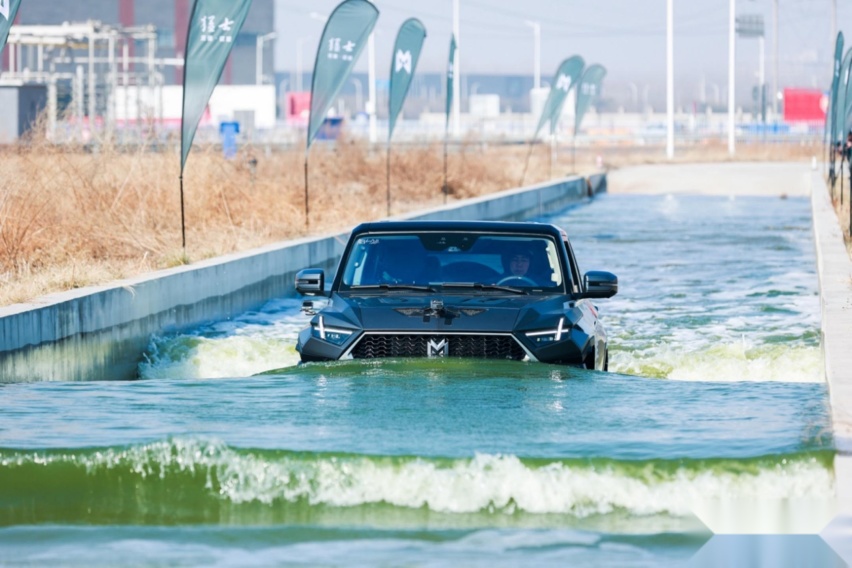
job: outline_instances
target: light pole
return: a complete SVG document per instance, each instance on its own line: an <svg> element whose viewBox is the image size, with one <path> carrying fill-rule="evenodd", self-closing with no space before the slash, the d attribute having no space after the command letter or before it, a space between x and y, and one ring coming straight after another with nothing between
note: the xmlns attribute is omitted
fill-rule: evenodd
<svg viewBox="0 0 852 568"><path fill-rule="evenodd" d="M460 89L461 75L459 62L460 58L461 45L459 25L460 16L459 11L459 0L453 0L453 31L456 41L456 48L453 66L454 81L453 82L453 128L454 136L458 138L461 132L460 119Z"/></svg>
<svg viewBox="0 0 852 568"><path fill-rule="evenodd" d="M525 24L533 28L534 38L534 89L540 89L541 77L540 50L541 50L540 25L541 23L527 20Z"/></svg>
<svg viewBox="0 0 852 568"><path fill-rule="evenodd" d="M375 32L370 34L368 42L368 54L369 58L368 65L368 91L369 101L368 105L369 127L369 139L371 144L377 143L377 122L376 111L377 107L376 94L376 71L375 48Z"/></svg>
<svg viewBox="0 0 852 568"><path fill-rule="evenodd" d="M295 83L297 91L303 91L303 59L302 46L303 42L312 38L308 37L302 37L297 40L297 60L296 65L297 71L297 75ZM327 17L317 12L313 11L308 14L309 18L325 23L327 21Z"/></svg>
<svg viewBox="0 0 852 568"><path fill-rule="evenodd" d="M266 41L275 39L277 36L277 32L271 32L264 35L257 36L256 41L256 84L259 85L263 84L263 66L264 44Z"/></svg>
<svg viewBox="0 0 852 568"><path fill-rule="evenodd" d="M773 119L777 121L778 86L779 70L779 0L774 0L773 9L773 25L774 29L773 38L774 62L773 76L772 101Z"/></svg>
<svg viewBox="0 0 852 568"><path fill-rule="evenodd" d="M362 108L362 84L360 80L355 77L351 77L351 79L355 88L355 104L357 112L361 112Z"/></svg>
<svg viewBox="0 0 852 568"><path fill-rule="evenodd" d="M830 40L831 50L833 50L828 52L832 54L834 48L837 35L837 0L831 0L832 9L831 10L832 15L831 20L831 24L832 24ZM832 60L832 73L834 63Z"/></svg>
<svg viewBox="0 0 852 568"><path fill-rule="evenodd" d="M294 87L297 92L303 91L303 51L302 46L305 41L311 38L305 37L297 38L296 63L296 75L294 83Z"/></svg>
<svg viewBox="0 0 852 568"><path fill-rule="evenodd" d="M735 14L736 10L736 0L729 0L729 66L728 89L728 151L731 156L735 155L735 96L735 72L736 18Z"/></svg>
<svg viewBox="0 0 852 568"><path fill-rule="evenodd" d="M667 0L667 101L667 158L671 160L674 156L674 91L673 68L673 0Z"/></svg>
<svg viewBox="0 0 852 568"><path fill-rule="evenodd" d="M764 21L762 15L743 15L736 19L736 34L743 37L756 37L759 41L759 58L758 89L757 99L759 104L761 120L765 123L765 56L764 41L765 37L764 28Z"/></svg>

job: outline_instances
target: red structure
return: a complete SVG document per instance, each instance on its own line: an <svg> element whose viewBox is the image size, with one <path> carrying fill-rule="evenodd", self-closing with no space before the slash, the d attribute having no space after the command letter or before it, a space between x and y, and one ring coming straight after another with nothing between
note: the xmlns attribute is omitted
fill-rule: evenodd
<svg viewBox="0 0 852 568"><path fill-rule="evenodd" d="M11 57L10 51L8 48L3 50L2 59L2 70L5 71L9 70L11 65L10 57ZM17 25L21 23L20 20L20 8L19 11L16 15L13 25Z"/></svg>
<svg viewBox="0 0 852 568"><path fill-rule="evenodd" d="M185 53L188 36L188 29L191 13L191 0L175 0L174 6L175 10L175 55L178 57L183 57ZM232 54L229 54L221 79L221 84L233 84ZM175 71L175 82L181 84L183 80L183 68L176 68Z"/></svg>
<svg viewBox="0 0 852 568"><path fill-rule="evenodd" d="M119 7L119 23L125 27L131 27L135 25L135 13L134 0L120 0ZM129 50L129 57L132 59L135 55L135 43L130 41L128 46ZM130 70L133 70L133 65L131 62L130 66Z"/></svg>
<svg viewBox="0 0 852 568"><path fill-rule="evenodd" d="M310 112L311 96L311 92L290 92L286 94L286 104L285 111L288 122L293 123L306 123Z"/></svg>
<svg viewBox="0 0 852 568"><path fill-rule="evenodd" d="M828 103L828 93L818 89L786 88L784 91L784 121L788 123L816 123L823 124L825 120Z"/></svg>
<svg viewBox="0 0 852 568"><path fill-rule="evenodd" d="M133 26L135 23L135 19L134 0L120 0L119 5L119 21L122 26L129 27Z"/></svg>

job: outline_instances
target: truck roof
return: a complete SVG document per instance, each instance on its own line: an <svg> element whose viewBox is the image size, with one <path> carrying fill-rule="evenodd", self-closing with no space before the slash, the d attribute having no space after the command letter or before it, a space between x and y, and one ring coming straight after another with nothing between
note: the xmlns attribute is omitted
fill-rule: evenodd
<svg viewBox="0 0 852 568"><path fill-rule="evenodd" d="M434 220L405 220L401 221L384 221L363 223L353 229L352 235L369 232L397 232L420 231L448 231L502 233L536 233L550 235L560 238L567 239L565 232L557 226L551 224L534 222L475 221L467 220L462 221Z"/></svg>

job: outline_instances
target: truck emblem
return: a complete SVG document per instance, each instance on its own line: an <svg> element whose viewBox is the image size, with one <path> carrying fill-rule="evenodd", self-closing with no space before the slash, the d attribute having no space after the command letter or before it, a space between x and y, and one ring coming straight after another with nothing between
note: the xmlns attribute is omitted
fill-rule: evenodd
<svg viewBox="0 0 852 568"><path fill-rule="evenodd" d="M449 347L447 338L439 341L429 339L427 346L427 357L434 358L446 357L448 355Z"/></svg>

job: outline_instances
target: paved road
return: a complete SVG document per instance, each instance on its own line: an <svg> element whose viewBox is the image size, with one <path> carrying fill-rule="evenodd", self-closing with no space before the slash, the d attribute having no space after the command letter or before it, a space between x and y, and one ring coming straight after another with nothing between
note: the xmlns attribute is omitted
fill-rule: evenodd
<svg viewBox="0 0 852 568"><path fill-rule="evenodd" d="M769 196L811 196L815 242L820 283L823 347L826 377L831 401L835 442L838 452L835 459L836 509L838 516L821 534L846 561L852 564L852 540L848 537L852 529L852 350L848 347L852 342L852 264L844 246L840 227L829 200L820 165L813 169L810 163L781 162L777 163L709 163L642 165L608 172L608 192L615 194L670 194Z"/></svg>
<svg viewBox="0 0 852 568"><path fill-rule="evenodd" d="M724 163L661 164L634 166L608 172L608 192L615 194L635 193L640 194L663 194L676 193L701 195L806 196L810 194L812 169L810 163L798 162L759 163L743 162Z"/></svg>

